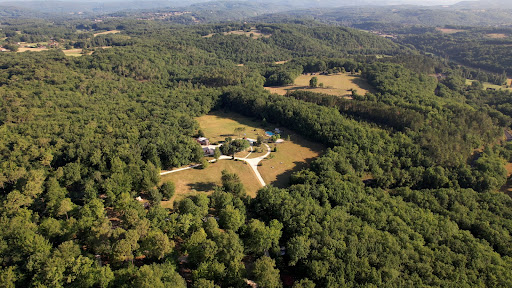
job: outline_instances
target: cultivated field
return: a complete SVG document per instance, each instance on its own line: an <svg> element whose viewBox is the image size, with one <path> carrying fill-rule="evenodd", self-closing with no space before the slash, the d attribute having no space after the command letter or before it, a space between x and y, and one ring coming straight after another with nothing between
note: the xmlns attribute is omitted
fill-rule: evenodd
<svg viewBox="0 0 512 288"><path fill-rule="evenodd" d="M372 92L372 88L365 79L358 75L352 75L348 73L338 73L340 74L328 75L302 75L298 77L293 85L277 87L265 87L269 92L284 95L289 91L300 90L304 90L348 98L351 98L352 93L351 90L356 89L358 94L363 95L367 92ZM325 87L309 88L309 82L312 77L318 77L318 83L323 83Z"/></svg>
<svg viewBox="0 0 512 288"><path fill-rule="evenodd" d="M176 192L174 197L169 201L165 201L161 204L165 207L172 208L172 205L177 199L178 201L201 192L212 193L216 185L221 185L221 174L224 169L232 173L238 174L245 188L248 195L255 197L257 192L261 187L254 173L248 165L241 161L221 160L216 163L212 163L205 169L190 169L161 176L161 181L163 182L172 181L176 187Z"/></svg>
<svg viewBox="0 0 512 288"><path fill-rule="evenodd" d="M268 144L272 147L277 146L277 152L272 152L271 157L262 161L262 165L258 167L259 171L266 183L281 188L287 187L289 183L289 179L292 173L299 171L307 167L310 163L313 160L319 156L325 148L323 145L309 141L297 134L288 130L284 130L283 134L286 139L286 135L290 134L290 141L286 141L278 144Z"/></svg>

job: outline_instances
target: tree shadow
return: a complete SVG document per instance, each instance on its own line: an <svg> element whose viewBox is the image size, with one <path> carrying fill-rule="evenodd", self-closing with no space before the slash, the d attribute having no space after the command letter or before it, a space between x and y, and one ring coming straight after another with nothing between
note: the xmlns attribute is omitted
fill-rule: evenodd
<svg viewBox="0 0 512 288"><path fill-rule="evenodd" d="M270 184L275 187L280 188L285 188L289 186L290 184L290 178L293 173L300 171L304 169L309 168L310 164L313 160L317 159L317 157L311 157L313 158L308 158L303 161L296 161L292 163L295 164L295 165L293 169L286 170L286 171L276 176L276 180L275 180L268 184Z"/></svg>
<svg viewBox="0 0 512 288"><path fill-rule="evenodd" d="M187 184L187 186L194 190L202 192L206 192L214 190L216 184L212 182L199 182L195 183L191 183Z"/></svg>
<svg viewBox="0 0 512 288"><path fill-rule="evenodd" d="M376 92L375 88L368 83L366 79L365 79L360 76L355 76L351 78L350 81L351 82L356 85L363 89L367 90L372 93L376 93Z"/></svg>

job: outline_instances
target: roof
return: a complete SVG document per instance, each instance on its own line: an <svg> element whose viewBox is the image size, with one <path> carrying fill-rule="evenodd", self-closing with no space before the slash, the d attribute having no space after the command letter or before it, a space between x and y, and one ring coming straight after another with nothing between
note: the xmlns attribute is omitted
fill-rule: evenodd
<svg viewBox="0 0 512 288"><path fill-rule="evenodd" d="M209 139L205 137L200 137L196 140L201 141L206 141Z"/></svg>

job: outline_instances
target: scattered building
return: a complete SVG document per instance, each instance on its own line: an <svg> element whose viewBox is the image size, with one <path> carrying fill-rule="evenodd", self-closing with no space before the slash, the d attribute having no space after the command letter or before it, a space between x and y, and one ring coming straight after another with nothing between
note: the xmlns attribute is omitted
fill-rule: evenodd
<svg viewBox="0 0 512 288"><path fill-rule="evenodd" d="M209 139L204 137L200 137L196 140L200 145L205 146L209 146L210 144Z"/></svg>
<svg viewBox="0 0 512 288"><path fill-rule="evenodd" d="M203 151L205 156L210 156L214 155L215 152L215 148L209 147L203 147Z"/></svg>

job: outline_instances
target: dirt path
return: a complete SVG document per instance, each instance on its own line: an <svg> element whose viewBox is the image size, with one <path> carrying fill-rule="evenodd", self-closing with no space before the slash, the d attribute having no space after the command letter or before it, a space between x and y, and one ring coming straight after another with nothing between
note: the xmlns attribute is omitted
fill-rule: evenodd
<svg viewBox="0 0 512 288"><path fill-rule="evenodd" d="M261 175L258 170L258 164L263 160L270 155L271 149L268 145L264 143L267 148L267 152L265 155L255 158L248 159L250 153L243 158L235 157L236 160L243 161L249 164L251 168L254 172L256 176L262 187L266 186L266 185ZM186 167L160 173L160 176L168 175L169 174L183 171L201 166L201 164L191 165ZM218 160L230 160L234 158L230 156L222 155ZM216 162L216 160L211 160L210 163Z"/></svg>

